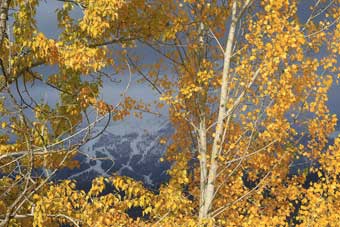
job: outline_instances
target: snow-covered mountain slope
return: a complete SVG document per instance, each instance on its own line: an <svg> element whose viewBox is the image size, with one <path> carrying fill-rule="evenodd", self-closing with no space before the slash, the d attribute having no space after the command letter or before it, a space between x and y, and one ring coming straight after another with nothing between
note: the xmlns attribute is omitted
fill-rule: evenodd
<svg viewBox="0 0 340 227"><path fill-rule="evenodd" d="M160 143L160 139L165 138L169 138L173 131L170 123L166 117L149 116L143 116L143 119L135 119L133 116L122 121L112 122L108 128L98 137L85 144L81 149L82 154L76 157L80 164L80 168L71 169L63 169L57 172L56 179L75 179L82 185L88 187L92 179L97 176L108 176L114 173L134 178L134 179L143 181L148 186L157 186L168 179L166 171L170 167L169 163L159 161L165 151L166 145ZM291 174L297 174L298 171L306 168L315 163L311 160L303 158L293 162L291 166ZM334 140L340 133L340 127L337 127L336 131L329 136L330 141L329 144L333 144ZM103 126L95 127L94 134L102 130ZM307 144L308 140L306 136L300 143Z"/></svg>
<svg viewBox="0 0 340 227"><path fill-rule="evenodd" d="M137 180L142 180L147 186L156 186L167 179L166 171L169 167L169 163L161 162L159 160L165 152L166 145L159 142L163 138L169 138L173 130L168 120L160 117L145 117L139 121L133 117L120 122L114 122L98 137L90 141L81 148L81 152L85 154L76 157L80 164L80 168L76 168L72 170L66 169L57 172L56 179L75 179L81 184L87 185L95 176L108 176L114 173L121 175L132 177ZM100 131L102 127L97 127L94 131Z"/></svg>

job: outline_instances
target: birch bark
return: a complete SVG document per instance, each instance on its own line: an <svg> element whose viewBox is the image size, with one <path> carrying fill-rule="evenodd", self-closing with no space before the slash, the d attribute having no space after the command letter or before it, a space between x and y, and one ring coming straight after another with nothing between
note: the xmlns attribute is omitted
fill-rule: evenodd
<svg viewBox="0 0 340 227"><path fill-rule="evenodd" d="M222 81L220 98L217 123L215 130L215 137L213 143L211 154L209 170L205 185L203 193L204 193L203 198L204 196L202 207L200 210L199 218L209 218L209 213L212 203L215 190L215 183L216 175L218 167L217 159L220 150L219 147L224 129L223 124L227 111L226 107L227 101L227 92L229 76L230 65L232 53L232 49L234 41L236 29L237 21L236 13L237 9L237 1L234 1L232 7L232 15L227 42L224 54L224 60L222 76Z"/></svg>

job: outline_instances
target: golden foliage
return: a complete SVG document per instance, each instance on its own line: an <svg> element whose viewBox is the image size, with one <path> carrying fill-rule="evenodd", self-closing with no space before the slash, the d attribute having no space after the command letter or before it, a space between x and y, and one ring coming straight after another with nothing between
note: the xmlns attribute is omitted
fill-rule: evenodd
<svg viewBox="0 0 340 227"><path fill-rule="evenodd" d="M329 91L339 80L340 28L340 1L310 1L306 10L303 1L287 0L237 1L197 0L172 1L122 0L82 0L66 1L56 13L60 33L59 37L49 38L38 29L36 13L40 0L17 0L11 2L13 13L13 37L3 40L0 49L1 68L0 81L1 94L0 105L1 124L0 145L0 226L58 226L64 224L75 226L291 226L338 226L340 222L339 207L340 138L336 139L333 145L329 146L329 135L336 130L337 116L331 114L327 104ZM99 95L108 76L107 69L118 74L141 74L144 80L160 93L159 107L167 105L170 119L175 131L171 139L160 138L159 143L167 147L165 159L173 164L169 172L170 180L155 191L145 188L142 183L126 177L118 176L96 178L88 191L78 190L74 181L52 182L49 178L63 166L75 167L79 164L72 160L81 145L67 142L80 134L79 129L84 121L89 125L82 142L88 142L92 127L98 122L90 122L88 111L97 112L97 119L109 115L115 121L123 119L136 111L152 112L152 107L141 100L136 100L123 93L120 103L116 105L105 102ZM37 81L58 92L58 102L54 105L33 99L29 92L38 86L34 86ZM140 52L140 48L158 54L151 63ZM38 66L58 68L54 73L39 73ZM135 219L129 216L131 209L142 209L140 217ZM303 168L294 167L301 159L313 163ZM83 11L79 19L71 16L76 6ZM317 176L317 182L309 182L310 175Z"/></svg>

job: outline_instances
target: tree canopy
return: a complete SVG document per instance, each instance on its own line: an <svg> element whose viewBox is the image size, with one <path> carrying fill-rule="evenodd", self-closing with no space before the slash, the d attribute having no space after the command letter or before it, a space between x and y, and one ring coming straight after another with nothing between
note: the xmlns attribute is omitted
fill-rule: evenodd
<svg viewBox="0 0 340 227"><path fill-rule="evenodd" d="M327 105L329 89L338 84L340 44L340 0L297 1L293 0L172 0L60 0L64 4L54 12L58 22L58 37L49 37L38 29L36 12L41 0L0 0L0 104L1 125L0 142L0 226L88 226L92 227L121 226L338 226L340 202L340 137L331 142L328 136L336 130L337 116L331 113ZM79 190L75 181L66 180L59 182L53 181L53 175L62 168L74 168L80 164L73 158L80 152L80 146L101 134L94 134L93 130L100 121L119 121L134 113L138 116L142 113L167 106L170 121L175 130L171 138L160 141L168 147L164 159L172 164L168 172L170 179L155 192L133 179L124 176L100 177L93 180L90 191ZM137 76L160 96L154 107L142 99L136 100L123 92L116 103L108 103L100 97L104 82L114 79L116 75ZM34 89L46 89L59 95L56 103L51 104L34 96ZM135 208L142 209L142 215L138 218L130 216L128 211ZM301 167L293 166L302 159L310 163ZM307 179L312 175L316 177L314 181ZM80 16L74 16L74 12L80 12ZM156 57L144 57L151 53Z"/></svg>

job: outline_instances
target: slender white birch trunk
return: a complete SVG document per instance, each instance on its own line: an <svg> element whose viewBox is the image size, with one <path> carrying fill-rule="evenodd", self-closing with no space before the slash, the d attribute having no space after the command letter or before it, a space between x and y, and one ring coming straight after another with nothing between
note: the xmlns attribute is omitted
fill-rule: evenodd
<svg viewBox="0 0 340 227"><path fill-rule="evenodd" d="M207 177L207 149L206 130L205 119L201 119L199 129L199 141L198 146L200 158L200 208L199 217L200 219L204 218L203 216L203 212L205 201L205 192Z"/></svg>
<svg viewBox="0 0 340 227"><path fill-rule="evenodd" d="M11 1L7 0L0 0L0 45L2 44L4 37L5 39L6 31L6 25L8 17L9 3Z"/></svg>
<svg viewBox="0 0 340 227"><path fill-rule="evenodd" d="M203 188L202 199L203 203L199 215L200 219L208 218L212 203L215 190L215 183L216 175L218 167L217 158L219 154L219 148L221 141L223 130L224 128L223 123L227 112L226 108L227 100L227 92L229 76L229 72L232 53L232 49L235 36L236 27L237 21L236 15L237 7L237 1L234 1L232 7L232 15L227 42L224 55L224 62L223 69L221 90L219 108L218 113L218 117L215 130L215 136L211 152L210 165L208 169L209 171L206 179L202 179L203 177L201 176L202 183L204 184Z"/></svg>

